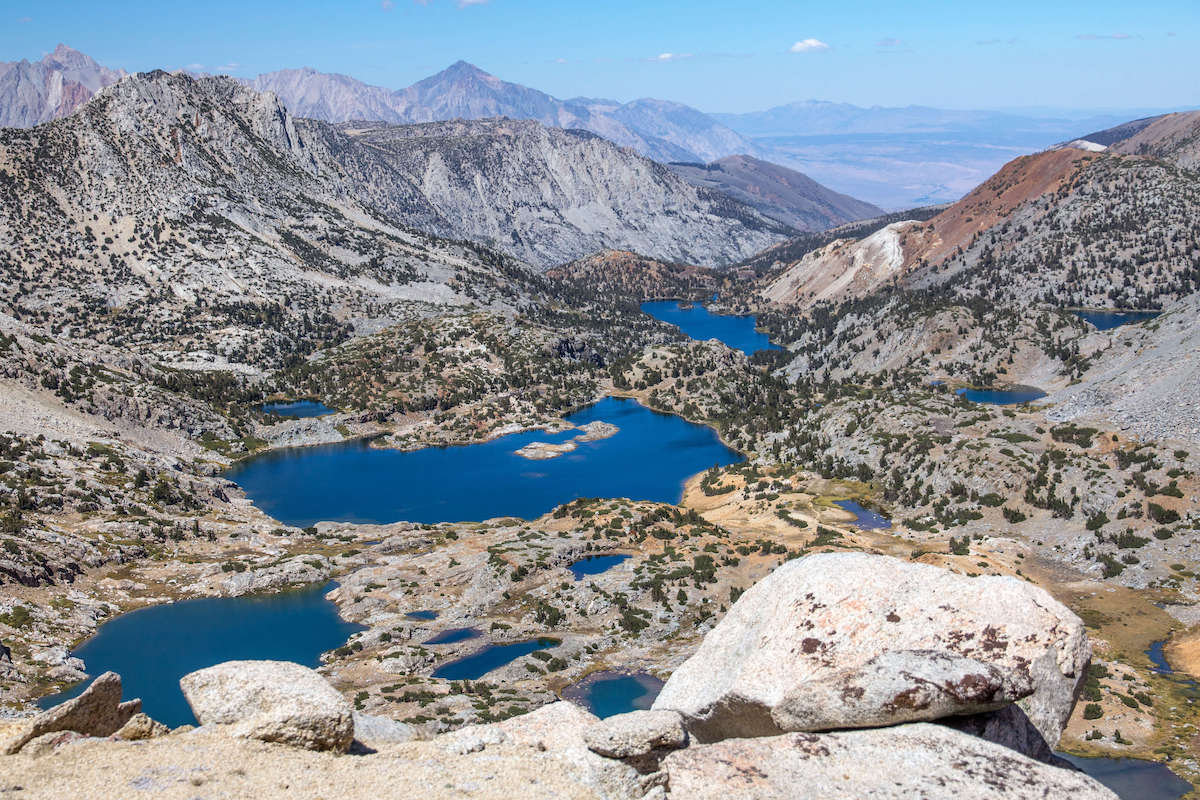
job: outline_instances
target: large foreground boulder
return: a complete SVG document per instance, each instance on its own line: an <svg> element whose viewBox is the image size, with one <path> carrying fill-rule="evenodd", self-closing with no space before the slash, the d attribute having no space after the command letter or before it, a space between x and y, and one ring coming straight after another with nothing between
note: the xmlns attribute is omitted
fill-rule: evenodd
<svg viewBox="0 0 1200 800"><path fill-rule="evenodd" d="M100 737L112 735L122 728L133 716L141 711L141 700L121 701L122 687L120 676L113 672L105 672L96 678L86 690L78 696L41 713L21 725L19 731L3 742L3 751L7 754L17 753L31 740L51 733L72 732L87 737Z"/></svg>
<svg viewBox="0 0 1200 800"><path fill-rule="evenodd" d="M737 737L772 736L791 731L877 726L993 711L1022 696L1021 708L1048 743L1056 744L1074 705L1077 688L1084 679L1090 651L1081 620L1042 589L1008 576L968 578L937 567L860 553L817 554L787 563L744 593L696 651L669 679L652 708L681 711L691 734L702 743Z"/></svg>
<svg viewBox="0 0 1200 800"><path fill-rule="evenodd" d="M692 800L726 800L731 797L752 797L756 800L875 800L923 798L954 798L958 800L1045 800L1050 797L1077 800L1117 800L1117 796L1087 775L1039 763L1001 746L935 724L917 723L893 727L819 734L794 733L773 737L731 740L674 751L662 761L672 796Z"/></svg>
<svg viewBox="0 0 1200 800"><path fill-rule="evenodd" d="M231 735L317 750L347 751L354 737L353 710L349 702L315 671L292 662L270 661L231 661L188 674L180 680L180 686L198 721L203 725L229 725Z"/></svg>

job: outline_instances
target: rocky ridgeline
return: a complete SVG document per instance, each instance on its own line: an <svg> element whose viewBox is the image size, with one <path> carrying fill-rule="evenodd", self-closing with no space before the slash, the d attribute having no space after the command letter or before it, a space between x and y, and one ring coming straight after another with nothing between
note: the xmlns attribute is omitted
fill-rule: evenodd
<svg viewBox="0 0 1200 800"><path fill-rule="evenodd" d="M1113 798L1113 794L1051 754L1088 668L1090 650L1080 619L1042 590L1014 578L967 578L933 567L863 554L819 554L787 563L744 594L691 658L670 678L652 709L600 719L568 702L552 703L524 716L415 742L413 728L387 719L356 714L349 702L314 671L285 662L229 662L184 676L180 685L201 726L167 730L141 714L139 701L120 702L120 678L108 672L77 699L0 730L6 789L21 785L23 797L55 796L69 776L78 797L112 796L131 785L156 797L193 797L199 785L224 796L372 796L383 786L389 796L481 796L639 798L748 796L766 798L1034 797Z"/></svg>

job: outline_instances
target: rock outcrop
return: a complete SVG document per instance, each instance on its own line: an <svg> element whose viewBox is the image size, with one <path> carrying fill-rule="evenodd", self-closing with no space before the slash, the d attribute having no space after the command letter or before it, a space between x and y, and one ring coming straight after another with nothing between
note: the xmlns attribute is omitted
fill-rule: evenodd
<svg viewBox="0 0 1200 800"><path fill-rule="evenodd" d="M413 726L386 717L363 714L357 712L353 713L354 734L354 740L368 747L374 747L381 744L407 742L416 738L416 732Z"/></svg>
<svg viewBox="0 0 1200 800"><path fill-rule="evenodd" d="M625 759L646 755L657 749L678 749L687 743L687 735L682 723L682 717L674 711L646 711L624 713L608 718L588 729L584 735L585 742L592 751L611 758Z"/></svg>
<svg viewBox="0 0 1200 800"><path fill-rule="evenodd" d="M1031 677L1025 672L1007 672L992 664L942 651L886 651L862 665L838 671L828 677L802 682L786 692L771 713L772 719L784 731L816 731L843 728L859 728L925 720L935 720L949 716L997 710L1033 693Z"/></svg>
<svg viewBox="0 0 1200 800"><path fill-rule="evenodd" d="M121 701L122 689L120 676L112 672L106 672L97 677L82 694L37 715L21 726L2 743L3 753L10 754L18 752L31 741L49 734L64 732L72 732L87 736L109 736L121 729L141 708L141 700Z"/></svg>
<svg viewBox="0 0 1200 800"><path fill-rule="evenodd" d="M673 797L702 800L739 796L765 800L844 800L927 797L963 800L1032 800L1052 797L1076 800L1115 800L1116 795L1085 775L1039 763L993 743L937 725L921 723L890 728L817 734L795 733L766 738L728 740L670 753L663 762Z"/></svg>
<svg viewBox="0 0 1200 800"><path fill-rule="evenodd" d="M202 725L229 725L234 736L282 743L309 749L342 752L348 750L354 736L353 710L347 700L315 672L298 664L276 661L233 661L196 671L183 677L180 686L193 712Z"/></svg>
<svg viewBox="0 0 1200 800"><path fill-rule="evenodd" d="M673 674L653 706L682 712L694 737L705 743L733 737L773 736L794 729L830 729L894 724L915 719L930 719L1000 707L1032 689L1021 705L1046 741L1055 745L1069 716L1091 655L1081 620L1041 589L1015 579L996 577L966 578L939 568L864 553L820 554L787 563L746 592L702 643L698 651ZM847 699L837 706L814 710L803 701L834 701L844 689Z"/></svg>

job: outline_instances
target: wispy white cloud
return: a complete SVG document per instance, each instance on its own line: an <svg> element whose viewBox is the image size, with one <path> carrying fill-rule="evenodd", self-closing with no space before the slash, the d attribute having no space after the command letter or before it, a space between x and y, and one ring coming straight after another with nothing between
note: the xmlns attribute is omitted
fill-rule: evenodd
<svg viewBox="0 0 1200 800"><path fill-rule="evenodd" d="M458 8L464 8L470 6L482 5L487 4L490 0L458 0Z"/></svg>
<svg viewBox="0 0 1200 800"><path fill-rule="evenodd" d="M664 52L647 59L648 61L659 62L669 62L692 58L694 54L688 53L678 53Z"/></svg>
<svg viewBox="0 0 1200 800"><path fill-rule="evenodd" d="M32 22L32 17L28 16L23 16L19 18L18 17L17 22L21 24L27 24Z"/></svg>
<svg viewBox="0 0 1200 800"><path fill-rule="evenodd" d="M1011 46L1015 45L1019 42L1018 37L1003 38L996 38L980 40L976 40L975 44L981 46L1002 45L1000 44Z"/></svg>
<svg viewBox="0 0 1200 800"><path fill-rule="evenodd" d="M394 0L381 0L380 5L383 11L391 11L394 7Z"/></svg>
<svg viewBox="0 0 1200 800"><path fill-rule="evenodd" d="M876 47L883 48L895 48L900 46L904 43L899 38L891 37L885 37L876 42Z"/></svg>
<svg viewBox="0 0 1200 800"><path fill-rule="evenodd" d="M220 65L214 68L215 74L232 74L238 71L241 67L240 63L233 62Z"/></svg>
<svg viewBox="0 0 1200 800"><path fill-rule="evenodd" d="M831 49L829 44L814 38L807 38L796 42L789 48L789 52L794 53L804 53L824 51Z"/></svg>
<svg viewBox="0 0 1200 800"><path fill-rule="evenodd" d="M1076 36L1077 39L1084 40L1126 40L1134 38L1130 34L1122 33L1114 33L1112 34L1080 34Z"/></svg>
<svg viewBox="0 0 1200 800"><path fill-rule="evenodd" d="M553 59L553 63L558 64L564 64L568 63L568 59L561 57Z"/></svg>

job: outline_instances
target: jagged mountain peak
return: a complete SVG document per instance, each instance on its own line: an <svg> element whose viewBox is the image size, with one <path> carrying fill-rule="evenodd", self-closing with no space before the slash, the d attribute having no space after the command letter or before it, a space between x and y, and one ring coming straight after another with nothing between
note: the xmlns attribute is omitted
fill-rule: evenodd
<svg viewBox="0 0 1200 800"><path fill-rule="evenodd" d="M437 75L454 76L465 76L485 77L490 78L494 77L489 73L475 65L465 60L459 59L442 71Z"/></svg>
<svg viewBox="0 0 1200 800"><path fill-rule="evenodd" d="M53 51L37 61L0 62L0 127L28 127L69 115L105 86L113 84L127 74L122 70L114 70L101 66L89 56L60 42Z"/></svg>

